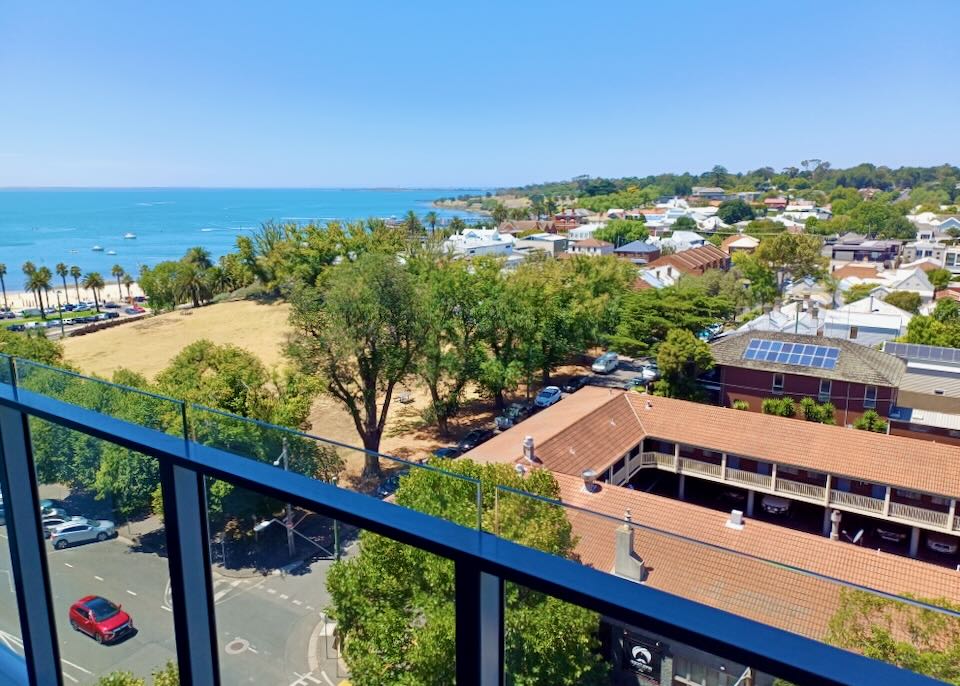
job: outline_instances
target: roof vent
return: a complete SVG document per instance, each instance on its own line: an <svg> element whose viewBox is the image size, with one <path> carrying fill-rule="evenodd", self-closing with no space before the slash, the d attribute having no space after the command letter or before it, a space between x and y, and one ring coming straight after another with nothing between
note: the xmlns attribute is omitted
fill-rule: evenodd
<svg viewBox="0 0 960 686"><path fill-rule="evenodd" d="M599 486L596 482L597 478L597 473L592 469L587 469L582 472L582 476L584 484L584 491L590 493L594 493L599 490Z"/></svg>
<svg viewBox="0 0 960 686"><path fill-rule="evenodd" d="M514 468L516 473L520 476L522 477L524 476L526 472L526 468L521 464L516 464Z"/></svg>
<svg viewBox="0 0 960 686"><path fill-rule="evenodd" d="M645 403L645 409L647 410L651 410L653 409L653 405L652 401L648 399Z"/></svg>
<svg viewBox="0 0 960 686"><path fill-rule="evenodd" d="M734 509L730 513L729 517L725 524L726 527L737 530L741 530L744 528L743 511Z"/></svg>
<svg viewBox="0 0 960 686"><path fill-rule="evenodd" d="M524 459L533 464L535 464L539 462L535 454L534 445L534 440L532 436L527 436L523 439L522 446Z"/></svg>

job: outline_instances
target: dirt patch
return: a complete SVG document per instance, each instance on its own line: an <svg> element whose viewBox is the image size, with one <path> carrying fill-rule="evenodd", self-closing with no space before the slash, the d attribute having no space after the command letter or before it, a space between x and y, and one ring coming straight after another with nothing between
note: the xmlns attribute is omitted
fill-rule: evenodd
<svg viewBox="0 0 960 686"><path fill-rule="evenodd" d="M180 310L150 318L140 323L97 332L81 337L69 337L64 341L65 357L83 372L108 377L120 367L133 370L152 378L169 364L170 360L188 344L206 338L218 344L234 344L256 355L269 367L285 364L282 347L290 331L288 323L289 306L285 304L261 304L249 300L215 304L193 310Z"/></svg>

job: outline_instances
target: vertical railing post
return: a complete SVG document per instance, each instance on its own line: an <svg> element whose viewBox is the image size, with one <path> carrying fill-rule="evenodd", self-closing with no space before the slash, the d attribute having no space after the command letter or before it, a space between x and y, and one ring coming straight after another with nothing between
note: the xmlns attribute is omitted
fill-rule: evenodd
<svg viewBox="0 0 960 686"><path fill-rule="evenodd" d="M55 613L51 593L45 541L41 525L39 499L27 415L14 409L0 407L0 443L2 447L1 474L7 535L9 541L12 571L15 584L22 637L29 683L34 686L62 685L59 650L55 625Z"/></svg>
<svg viewBox="0 0 960 686"><path fill-rule="evenodd" d="M456 686L504 686L504 599L503 578L479 571L474 563L457 560L455 565Z"/></svg>
<svg viewBox="0 0 960 686"><path fill-rule="evenodd" d="M217 686L220 682L218 662L218 649L208 541L207 510L204 477L198 472L175 465L168 461L160 461L160 471L173 612L181 686Z"/></svg>

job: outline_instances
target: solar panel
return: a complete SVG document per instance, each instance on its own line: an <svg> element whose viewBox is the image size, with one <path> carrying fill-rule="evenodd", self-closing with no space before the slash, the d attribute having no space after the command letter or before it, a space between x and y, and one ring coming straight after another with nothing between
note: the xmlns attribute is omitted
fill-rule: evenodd
<svg viewBox="0 0 960 686"><path fill-rule="evenodd" d="M946 347L884 342L883 351L904 360L910 361L939 362L956 365L960 363L960 349Z"/></svg>
<svg viewBox="0 0 960 686"><path fill-rule="evenodd" d="M750 339L743 355L744 359L825 369L835 369L839 359L840 348L811 344L806 344L758 339Z"/></svg>

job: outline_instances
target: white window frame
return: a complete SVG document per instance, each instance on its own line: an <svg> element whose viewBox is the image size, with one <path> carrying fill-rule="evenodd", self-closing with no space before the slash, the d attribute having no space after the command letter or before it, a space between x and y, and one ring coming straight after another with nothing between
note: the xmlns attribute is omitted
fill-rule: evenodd
<svg viewBox="0 0 960 686"><path fill-rule="evenodd" d="M832 380L828 379L820 379L818 398L821 403L829 401L832 393ZM824 389L826 384L826 390Z"/></svg>
<svg viewBox="0 0 960 686"><path fill-rule="evenodd" d="M785 380L785 375L781 373L774 373L772 381L772 392L775 394L781 394L784 392ZM779 387L777 382L778 378L780 382Z"/></svg>
<svg viewBox="0 0 960 686"><path fill-rule="evenodd" d="M863 405L865 409L873 409L877 407L878 388L874 385L866 385L865 389ZM873 392L871 397L871 388Z"/></svg>

